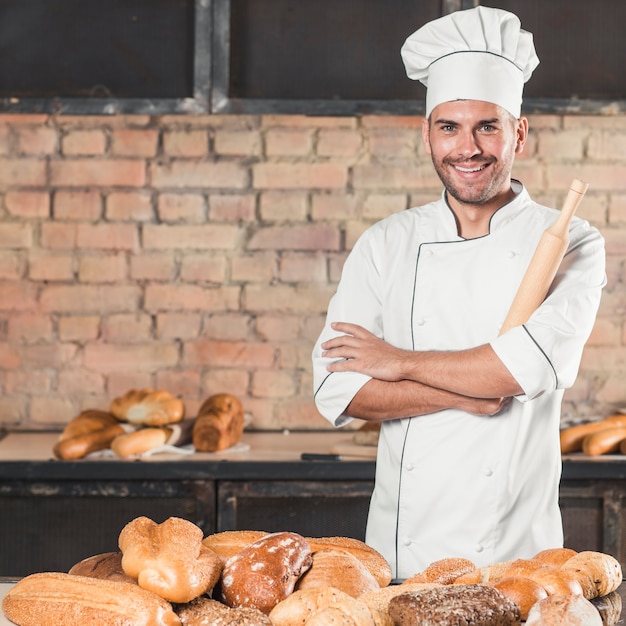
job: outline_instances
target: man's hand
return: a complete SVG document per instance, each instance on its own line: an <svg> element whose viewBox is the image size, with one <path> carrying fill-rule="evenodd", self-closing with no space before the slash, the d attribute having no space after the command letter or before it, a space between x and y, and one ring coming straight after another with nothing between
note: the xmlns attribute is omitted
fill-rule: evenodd
<svg viewBox="0 0 626 626"><path fill-rule="evenodd" d="M333 359L345 359L335 361L328 365L328 371L333 372L353 371L368 375L379 380L394 382L402 380L406 377L406 363L412 353L407 351L396 348L371 333L359 325L342 322L331 323L331 328L344 334L322 343L322 356Z"/></svg>

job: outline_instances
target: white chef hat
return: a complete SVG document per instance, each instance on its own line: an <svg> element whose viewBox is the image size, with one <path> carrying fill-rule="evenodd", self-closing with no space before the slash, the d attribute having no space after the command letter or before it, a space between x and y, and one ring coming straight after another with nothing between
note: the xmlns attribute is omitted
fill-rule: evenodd
<svg viewBox="0 0 626 626"><path fill-rule="evenodd" d="M420 81L427 87L426 116L440 103L464 99L479 100L498 104L518 118L521 112L523 86L539 63L534 47L532 34L520 28L520 19L508 11L482 6L458 11L428 23L408 37L401 49L401 55L409 78Z"/></svg>

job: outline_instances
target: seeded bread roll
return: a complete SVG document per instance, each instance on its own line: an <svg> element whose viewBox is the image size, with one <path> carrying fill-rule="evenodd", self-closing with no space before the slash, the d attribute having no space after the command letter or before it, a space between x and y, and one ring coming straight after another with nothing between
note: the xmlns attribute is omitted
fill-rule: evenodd
<svg viewBox="0 0 626 626"><path fill-rule="evenodd" d="M179 626L181 622L172 609L171 605L159 596L136 585L120 581L106 580L60 573L37 573L24 578L8 591L2 603L2 608L7 618L19 626L74 626L91 624L99 626Z"/></svg>
<svg viewBox="0 0 626 626"><path fill-rule="evenodd" d="M72 566L68 573L72 575L84 576L106 580L114 580L136 584L136 580L130 577L123 571L122 564L122 552L109 552L92 556L81 561Z"/></svg>
<svg viewBox="0 0 626 626"><path fill-rule="evenodd" d="M580 595L552 595L541 600L532 607L526 621L526 626L602 626L602 620L598 611L587 599Z"/></svg>
<svg viewBox="0 0 626 626"><path fill-rule="evenodd" d="M269 618L255 608L231 608L215 600L205 597L201 597L177 608L177 613L183 626L273 626Z"/></svg>
<svg viewBox="0 0 626 626"><path fill-rule="evenodd" d="M375 590L380 588L379 584L363 563L347 551L331 549L313 551L311 567L301 577L296 584L296 589L307 589L333 587L342 590L352 597L357 597L366 592Z"/></svg>
<svg viewBox="0 0 626 626"><path fill-rule="evenodd" d="M188 602L212 589L216 585L222 570L222 562L216 554L202 543L202 530L192 522L172 516L159 525L147 517L139 517L128 523L122 530L119 537L119 547L123 554L122 565L125 573L138 581L139 586L149 590L172 602L179 603Z"/></svg>
<svg viewBox="0 0 626 626"><path fill-rule="evenodd" d="M185 411L183 401L164 390L147 389L131 389L121 396L114 399L111 404L110 411L118 420L138 426L162 426L179 422L183 420Z"/></svg>
<svg viewBox="0 0 626 626"><path fill-rule="evenodd" d="M206 452L214 452L226 449L238 443L243 435L244 425L244 410L239 398L227 393L212 395L201 405L196 418L193 431L193 445L197 451Z"/></svg>
<svg viewBox="0 0 626 626"><path fill-rule="evenodd" d="M494 583L493 587L518 605L520 609L520 616L522 620L526 619L531 608L534 604L548 595L545 589L538 583L528 578L520 577L508 577Z"/></svg>
<svg viewBox="0 0 626 626"><path fill-rule="evenodd" d="M330 548L344 550L350 553L362 562L376 579L380 587L385 587L391 582L392 576L392 571L390 566L383 556L377 551L360 540L348 537L320 537L316 538L307 538L312 551Z"/></svg>
<svg viewBox="0 0 626 626"><path fill-rule="evenodd" d="M445 585L452 584L456 579L477 569L475 564L470 560L463 558L456 558L452 557L439 560L432 563L422 572L422 576L426 579L426 582L440 583Z"/></svg>
<svg viewBox="0 0 626 626"><path fill-rule="evenodd" d="M220 600L230 607L249 607L256 608L268 615L275 606L293 592L297 581L311 567L312 559L309 543L300 534L289 532L280 532L267 535L244 548L227 561L223 570L218 592Z"/></svg>

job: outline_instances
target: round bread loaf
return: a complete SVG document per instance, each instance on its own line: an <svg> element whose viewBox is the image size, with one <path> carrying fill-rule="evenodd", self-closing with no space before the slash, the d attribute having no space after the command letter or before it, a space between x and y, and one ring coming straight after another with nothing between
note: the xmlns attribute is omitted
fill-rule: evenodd
<svg viewBox="0 0 626 626"><path fill-rule="evenodd" d="M172 602L179 603L188 602L212 589L219 579L223 565L219 557L209 548L202 544L202 530L190 521L174 517L167 518L161 525L146 517L139 517L128 523L121 531L118 542L123 555L122 566L125 573L138 581L139 586L151 591Z"/></svg>
<svg viewBox="0 0 626 626"><path fill-rule="evenodd" d="M541 562L547 565L551 565L559 567L572 557L576 555L576 551L572 549L563 547L564 548L552 548L541 551L534 556L531 560Z"/></svg>
<svg viewBox="0 0 626 626"><path fill-rule="evenodd" d="M379 620L378 625L374 616L366 604L355 598L350 597L330 606L326 607L315 613L307 620L306 626L377 626L385 624L383 616L377 616ZM393 622L389 616L385 616L389 619L390 626L393 626Z"/></svg>
<svg viewBox="0 0 626 626"><path fill-rule="evenodd" d="M136 580L128 576L124 571L122 567L122 552L109 552L92 556L81 561L72 566L68 573L72 575L84 576L106 580L116 580L136 584Z"/></svg>
<svg viewBox="0 0 626 626"><path fill-rule="evenodd" d="M350 553L362 562L367 568L377 581L380 587L385 587L392 581L392 571L390 566L383 556L377 551L365 543L357 539L348 537L338 537L329 537L307 538L312 552L318 550L330 548L335 549L341 549Z"/></svg>
<svg viewBox="0 0 626 626"><path fill-rule="evenodd" d="M183 626L273 626L269 617L256 609L244 607L238 608L231 608L215 600L205 597L200 597L186 604L178 606L177 611L178 616Z"/></svg>
<svg viewBox="0 0 626 626"><path fill-rule="evenodd" d="M518 605L520 609L520 618L525 621L529 612L534 604L548 595L545 589L538 583L528 578L518 577L510 577L501 579L492 586Z"/></svg>
<svg viewBox="0 0 626 626"><path fill-rule="evenodd" d="M325 587L296 590L274 607L268 616L274 626L291 626L295 624L305 624L312 615L322 609L336 604L351 597L342 590L329 586Z"/></svg>
<svg viewBox="0 0 626 626"><path fill-rule="evenodd" d="M292 593L298 580L311 566L312 558L309 544L301 535L291 532L279 532L267 535L244 548L227 561L223 570L219 588L219 599L231 607L254 607L268 615L274 607Z"/></svg>
<svg viewBox="0 0 626 626"><path fill-rule="evenodd" d="M620 563L612 556L604 553L591 551L582 551L572 557L563 564L562 569L576 572L583 591L583 595L587 599L603 596L617 589L622 581L622 571Z"/></svg>
<svg viewBox="0 0 626 626"><path fill-rule="evenodd" d="M537 602L530 610L526 622L526 626L602 626L602 620L599 613L593 605L581 595L551 595Z"/></svg>
<svg viewBox="0 0 626 626"><path fill-rule="evenodd" d="M221 558L224 563L230 558L246 547L270 533L269 532L253 530L237 530L235 531L224 531L206 536L203 540L203 544L213 550Z"/></svg>
<svg viewBox="0 0 626 626"><path fill-rule="evenodd" d="M363 563L350 553L343 550L323 549L312 553L312 565L301 577L296 584L296 589L307 589L333 587L342 591L355 598L366 592L375 590L380 588L379 584Z"/></svg>
<svg viewBox="0 0 626 626"><path fill-rule="evenodd" d="M451 584L459 577L474 571L477 569L475 564L468 559L451 557L438 560L430 564L422 573L427 582L438 583L446 585Z"/></svg>
<svg viewBox="0 0 626 626"><path fill-rule="evenodd" d="M114 399L111 404L110 411L118 420L130 423L139 426L162 426L182 421L184 417L184 405L183 401L164 390L147 389L131 389L121 396Z"/></svg>
<svg viewBox="0 0 626 626"><path fill-rule="evenodd" d="M579 581L578 575L572 570L566 570L559 568L548 567L539 569L529 574L528 577L541 585L546 591L548 595L559 595L578 594L583 595L583 591Z"/></svg>

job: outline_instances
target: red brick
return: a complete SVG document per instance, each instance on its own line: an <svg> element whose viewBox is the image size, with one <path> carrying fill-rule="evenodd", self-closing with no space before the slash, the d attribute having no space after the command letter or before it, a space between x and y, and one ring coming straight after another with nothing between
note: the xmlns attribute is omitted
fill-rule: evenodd
<svg viewBox="0 0 626 626"><path fill-rule="evenodd" d="M288 283L325 282L327 279L327 266L326 257L319 254L313 256L310 254L286 254L281 256L280 263L279 274L281 282Z"/></svg>
<svg viewBox="0 0 626 626"><path fill-rule="evenodd" d="M344 193L338 194L313 194L311 201L312 204L311 213L313 220L338 220L356 218L361 199L352 194Z"/></svg>
<svg viewBox="0 0 626 626"><path fill-rule="evenodd" d="M158 214L161 221L166 222L185 222L200 223L205 221L206 213L205 198L200 194L189 194L185 193L175 194L161 193L158 198Z"/></svg>
<svg viewBox="0 0 626 626"><path fill-rule="evenodd" d="M598 317L596 321L592 332L586 345L595 346L608 346L619 345L621 340L622 322L622 317L611 319Z"/></svg>
<svg viewBox="0 0 626 626"><path fill-rule="evenodd" d="M21 255L15 252L0 252L0 280L16 280L22 277L24 273L25 264Z"/></svg>
<svg viewBox="0 0 626 626"><path fill-rule="evenodd" d="M357 124L357 119L350 117L322 116L284 114L274 114L270 115L263 115L261 119L263 128L282 127L290 127L335 128L342 127L355 128Z"/></svg>
<svg viewBox="0 0 626 626"><path fill-rule="evenodd" d="M277 423L281 424L284 428L295 430L318 430L331 429L330 425L319 413L316 408L312 398L293 398L295 399L285 401L276 407L276 417Z"/></svg>
<svg viewBox="0 0 626 626"><path fill-rule="evenodd" d="M119 159L112 160L92 158L84 159L68 159L50 162L51 184L55 186L81 187L88 186L110 186L139 187L145 185L146 181L145 163L141 160Z"/></svg>
<svg viewBox="0 0 626 626"><path fill-rule="evenodd" d="M77 155L101 155L105 153L106 149L106 136L102 130L98 129L93 129L89 130L73 130L68 132L62 139L62 152L66 155L76 156Z"/></svg>
<svg viewBox="0 0 626 626"><path fill-rule="evenodd" d="M432 166L409 166L373 165L358 165L354 167L353 180L355 189L374 189L378 191L384 190L411 189L441 189L441 183Z"/></svg>
<svg viewBox="0 0 626 626"><path fill-rule="evenodd" d="M143 230L143 246L145 250L156 249L186 249L191 250L234 249L238 244L242 232L239 226L227 224L208 224L206 225L146 225Z"/></svg>
<svg viewBox="0 0 626 626"><path fill-rule="evenodd" d="M136 129L120 128L113 131L111 135L111 154L118 156L154 157L157 153L159 134L156 129Z"/></svg>
<svg viewBox="0 0 626 626"><path fill-rule="evenodd" d="M9 214L16 216L27 218L40 217L49 217L50 213L50 198L48 192L37 192L16 191L5 193L5 205Z"/></svg>
<svg viewBox="0 0 626 626"><path fill-rule="evenodd" d="M237 310L239 301L239 287L202 287L194 285L153 285L146 286L145 295L145 309L149 311L176 311L199 310L206 311Z"/></svg>
<svg viewBox="0 0 626 626"><path fill-rule="evenodd" d="M183 281L205 283L210 282L219 283L224 282L227 268L227 262L223 255L215 256L210 256L207 254L190 254L184 256L181 261L180 270L180 276Z"/></svg>
<svg viewBox="0 0 626 626"><path fill-rule="evenodd" d="M10 396L7 394L3 395L2 403L0 403L0 424L7 427L23 426L25 420L27 415L26 404L26 399L22 396Z"/></svg>
<svg viewBox="0 0 626 626"><path fill-rule="evenodd" d="M572 130L571 131L549 132L542 132L538 139L538 144L537 155L544 159L553 159L555 155L565 155L569 159L580 159L583 157L586 140L589 134L586 130ZM597 143L593 141L593 137L590 137L589 149L596 151L600 148Z"/></svg>
<svg viewBox="0 0 626 626"><path fill-rule="evenodd" d="M66 313L103 313L121 311L132 311L137 309L140 295L140 288L131 286L70 285L66 286L56 285L48 285L42 289L39 302L42 311Z"/></svg>
<svg viewBox="0 0 626 626"><path fill-rule="evenodd" d="M32 245L32 227L26 223L8 223L0 223L0 249L11 249L30 248Z"/></svg>
<svg viewBox="0 0 626 626"><path fill-rule="evenodd" d="M77 238L77 225L74 223L52 222L46 222L41 225L41 243L42 247L56 250L65 249L72 249L76 248Z"/></svg>
<svg viewBox="0 0 626 626"><path fill-rule="evenodd" d="M231 367L236 368L242 366L250 368L263 367L272 367L275 360L275 349L271 344L248 341L244 342L233 342L202 340L186 342L183 347L183 364L187 366L222 367Z"/></svg>
<svg viewBox="0 0 626 626"><path fill-rule="evenodd" d="M22 281L2 281L0 284L0 311L24 311L35 310L37 307L37 287L33 284Z"/></svg>
<svg viewBox="0 0 626 626"><path fill-rule="evenodd" d="M369 136L369 153L380 163L406 162L411 163L413 162L419 149L422 145L421 134L418 130L393 128L393 129L384 129L373 130Z"/></svg>
<svg viewBox="0 0 626 626"><path fill-rule="evenodd" d="M275 285L268 286L264 285L247 285L244 289L244 296L245 310L256 312L280 312L289 314L297 312L311 313L325 311L329 301L334 292L334 288L327 286L297 286Z"/></svg>
<svg viewBox="0 0 626 626"><path fill-rule="evenodd" d="M221 189L241 189L248 186L248 170L239 163L231 162L203 162L175 160L170 163L159 164L155 163L150 164L150 176L153 186L160 188L180 188L188 190L192 188L204 189L208 188Z"/></svg>
<svg viewBox="0 0 626 626"><path fill-rule="evenodd" d="M164 368L173 367L178 364L178 347L171 343L163 344L155 343L145 344L119 345L99 343L88 343L84 349L84 366L99 372L115 372L126 371L142 373L156 372Z"/></svg>
<svg viewBox="0 0 626 626"><path fill-rule="evenodd" d="M44 187L47 183L46 164L43 160L8 158L0 158L0 187L7 189L11 187L24 186Z"/></svg>
<svg viewBox="0 0 626 626"><path fill-rule="evenodd" d="M213 221L222 221L237 222L242 221L246 222L255 220L255 213L256 197L252 194L237 194L235 195L213 195L209 196L210 218Z"/></svg>
<svg viewBox="0 0 626 626"><path fill-rule="evenodd" d="M77 353L78 347L73 344L63 344L55 341L54 343L48 343L26 344L21 347L21 356L23 365L27 368L59 368L70 363Z"/></svg>
<svg viewBox="0 0 626 626"><path fill-rule="evenodd" d="M13 394L39 395L43 393L47 393L51 390L52 386L50 378L51 372L44 370L37 370L29 369L27 370L15 369L7 372L6 376L5 389L6 393Z"/></svg>
<svg viewBox="0 0 626 626"><path fill-rule="evenodd" d="M100 218L102 214L102 197L99 191L95 190L70 190L72 191L59 190L54 193L53 202L54 215L56 219L68 220L77 220L94 221Z"/></svg>
<svg viewBox="0 0 626 626"><path fill-rule="evenodd" d="M195 129L193 130L166 130L163 134L163 150L165 155L173 157L201 157L206 155L208 151L208 133L204 130Z"/></svg>
<svg viewBox="0 0 626 626"><path fill-rule="evenodd" d="M108 220L141 222L153 220L154 216L154 212L152 204L152 196L149 191L143 192L115 192L108 195L106 199L106 216Z"/></svg>
<svg viewBox="0 0 626 626"><path fill-rule="evenodd" d="M251 392L253 396L264 398L282 398L294 396L295 391L294 376L294 372L279 370L265 370L261 369L254 372L252 376L251 387Z"/></svg>
<svg viewBox="0 0 626 626"><path fill-rule="evenodd" d="M37 313L23 313L18 316L14 316L9 319L8 328L8 339L17 343L33 343L41 341L49 341L53 340L54 336L52 319L48 315L44 315Z"/></svg>
<svg viewBox="0 0 626 626"><path fill-rule="evenodd" d="M294 340L300 336L301 316L278 314L270 315L260 315L256 316L256 322L255 326L257 335L262 339L269 342Z"/></svg>
<svg viewBox="0 0 626 626"><path fill-rule="evenodd" d="M152 336L152 323L151 316L143 313L131 314L121 313L107 316L103 321L102 337L106 341L114 343L129 343L146 342L150 340Z"/></svg>
<svg viewBox="0 0 626 626"><path fill-rule="evenodd" d="M21 125L45 125L49 119L48 114L41 114L9 113L4 113L0 115L0 124L4 125L5 124L20 126Z"/></svg>
<svg viewBox="0 0 626 626"><path fill-rule="evenodd" d="M291 222L306 221L308 206L308 194L305 192L263 192L260 197L260 216L263 221L287 221Z"/></svg>
<svg viewBox="0 0 626 626"><path fill-rule="evenodd" d="M155 388L155 382L151 373L147 372L123 371L119 372L112 370L106 373L107 385L107 390L111 400L115 398L123 395L130 389Z"/></svg>
<svg viewBox="0 0 626 626"><path fill-rule="evenodd" d="M266 152L268 156L305 156L311 153L313 145L313 129L291 128L287 129L283 128L278 128L274 129L269 129L266 133Z"/></svg>
<svg viewBox="0 0 626 626"><path fill-rule="evenodd" d="M367 219L382 219L392 214L403 210L407 208L407 198L405 194L397 193L393 194L370 194L367 198L363 205L363 217Z"/></svg>
<svg viewBox="0 0 626 626"><path fill-rule="evenodd" d="M136 224L106 223L104 224L78 224L76 242L78 248L119 250L136 250L139 246L137 228Z"/></svg>
<svg viewBox="0 0 626 626"><path fill-rule="evenodd" d="M10 344L3 340L0 344L0 370L4 369L9 370L15 369L22 366L22 361L17 346Z"/></svg>
<svg viewBox="0 0 626 626"><path fill-rule="evenodd" d="M368 128L405 128L421 130L424 117L419 115L403 116L368 115L367 115L360 117L363 127Z"/></svg>
<svg viewBox="0 0 626 626"><path fill-rule="evenodd" d="M59 426L65 424L78 414L80 409L70 398L51 396L36 396L31 399L28 415L29 420L35 424L51 426Z"/></svg>
<svg viewBox="0 0 626 626"><path fill-rule="evenodd" d="M159 339L192 339L199 336L201 328L201 314L197 313L163 313L156 316L156 334Z"/></svg>
<svg viewBox="0 0 626 626"><path fill-rule="evenodd" d="M130 260L131 265L130 270L131 278L135 280L144 280L169 281L173 279L175 274L175 259L171 253L150 253L146 254L133 255Z"/></svg>
<svg viewBox="0 0 626 626"><path fill-rule="evenodd" d="M28 155L38 156L51 155L57 151L58 138L56 129L36 126L34 127L19 127L15 130L16 140L16 146L18 153Z"/></svg>
<svg viewBox="0 0 626 626"><path fill-rule="evenodd" d="M235 395L241 399L247 394L250 376L250 374L247 370L238 368L225 368L211 367L210 371L203 375L202 386L203 397L207 398L214 394L223 393L229 393ZM245 411L248 407L247 401L244 408Z"/></svg>
<svg viewBox="0 0 626 626"><path fill-rule="evenodd" d="M79 396L85 394L105 394L105 378L99 373L83 368L70 368L59 372L57 386L57 392L62 395L75 396Z"/></svg>
<svg viewBox="0 0 626 626"><path fill-rule="evenodd" d="M178 397L197 397L200 395L201 383L200 373L195 369L190 370L176 371L171 370L159 371L156 375L156 384L157 388L165 390ZM184 414L188 417L195 415L186 410Z"/></svg>
<svg viewBox="0 0 626 626"><path fill-rule="evenodd" d="M228 341L244 341L249 338L250 330L250 317L239 312L232 313L216 314L209 315L204 324L202 335L207 338Z"/></svg>
<svg viewBox="0 0 626 626"><path fill-rule="evenodd" d="M331 189L344 188L348 180L347 166L334 163L260 163L253 166L253 186L258 189L307 189L311 188L318 189Z"/></svg>
<svg viewBox="0 0 626 626"><path fill-rule="evenodd" d="M317 154L323 157L357 157L363 148L363 139L360 132L355 130L343 129L322 129L319 133L317 145Z"/></svg>
<svg viewBox="0 0 626 626"><path fill-rule="evenodd" d="M85 256L80 259L78 265L78 281L82 283L104 283L123 282L128 275L126 255L122 253L115 254L102 254Z"/></svg>
<svg viewBox="0 0 626 626"><path fill-rule="evenodd" d="M31 254L29 258L29 264L28 275L31 280L40 281L69 281L74 279L74 258L70 255Z"/></svg>
<svg viewBox="0 0 626 626"><path fill-rule="evenodd" d="M98 338L100 331L100 318L98 315L86 316L77 315L59 316L58 325L58 332L60 341L86 341Z"/></svg>
<svg viewBox="0 0 626 626"><path fill-rule="evenodd" d="M242 130L232 129L221 130L218 128L215 133L214 146L216 154L232 156L234 155L251 156L257 156L261 154L262 150L262 141L260 133L256 130L250 130L246 129Z"/></svg>
<svg viewBox="0 0 626 626"><path fill-rule="evenodd" d="M323 224L312 224L310 225L280 226L260 228L252 235L247 245L248 250L276 249L281 250L337 250L340 246L340 232L336 226Z"/></svg>
<svg viewBox="0 0 626 626"><path fill-rule="evenodd" d="M277 272L277 263L276 254L270 253L254 253L247 255L234 257L231 262L231 279L236 282L259 282L257 283L269 282L273 279Z"/></svg>
<svg viewBox="0 0 626 626"><path fill-rule="evenodd" d="M546 182L549 187L568 190L573 178L578 178L587 182L591 188L597 191L602 190L617 192L622 192L626 190L626 165L610 163L592 163L586 162L575 167L570 164L554 163L546 166Z"/></svg>

